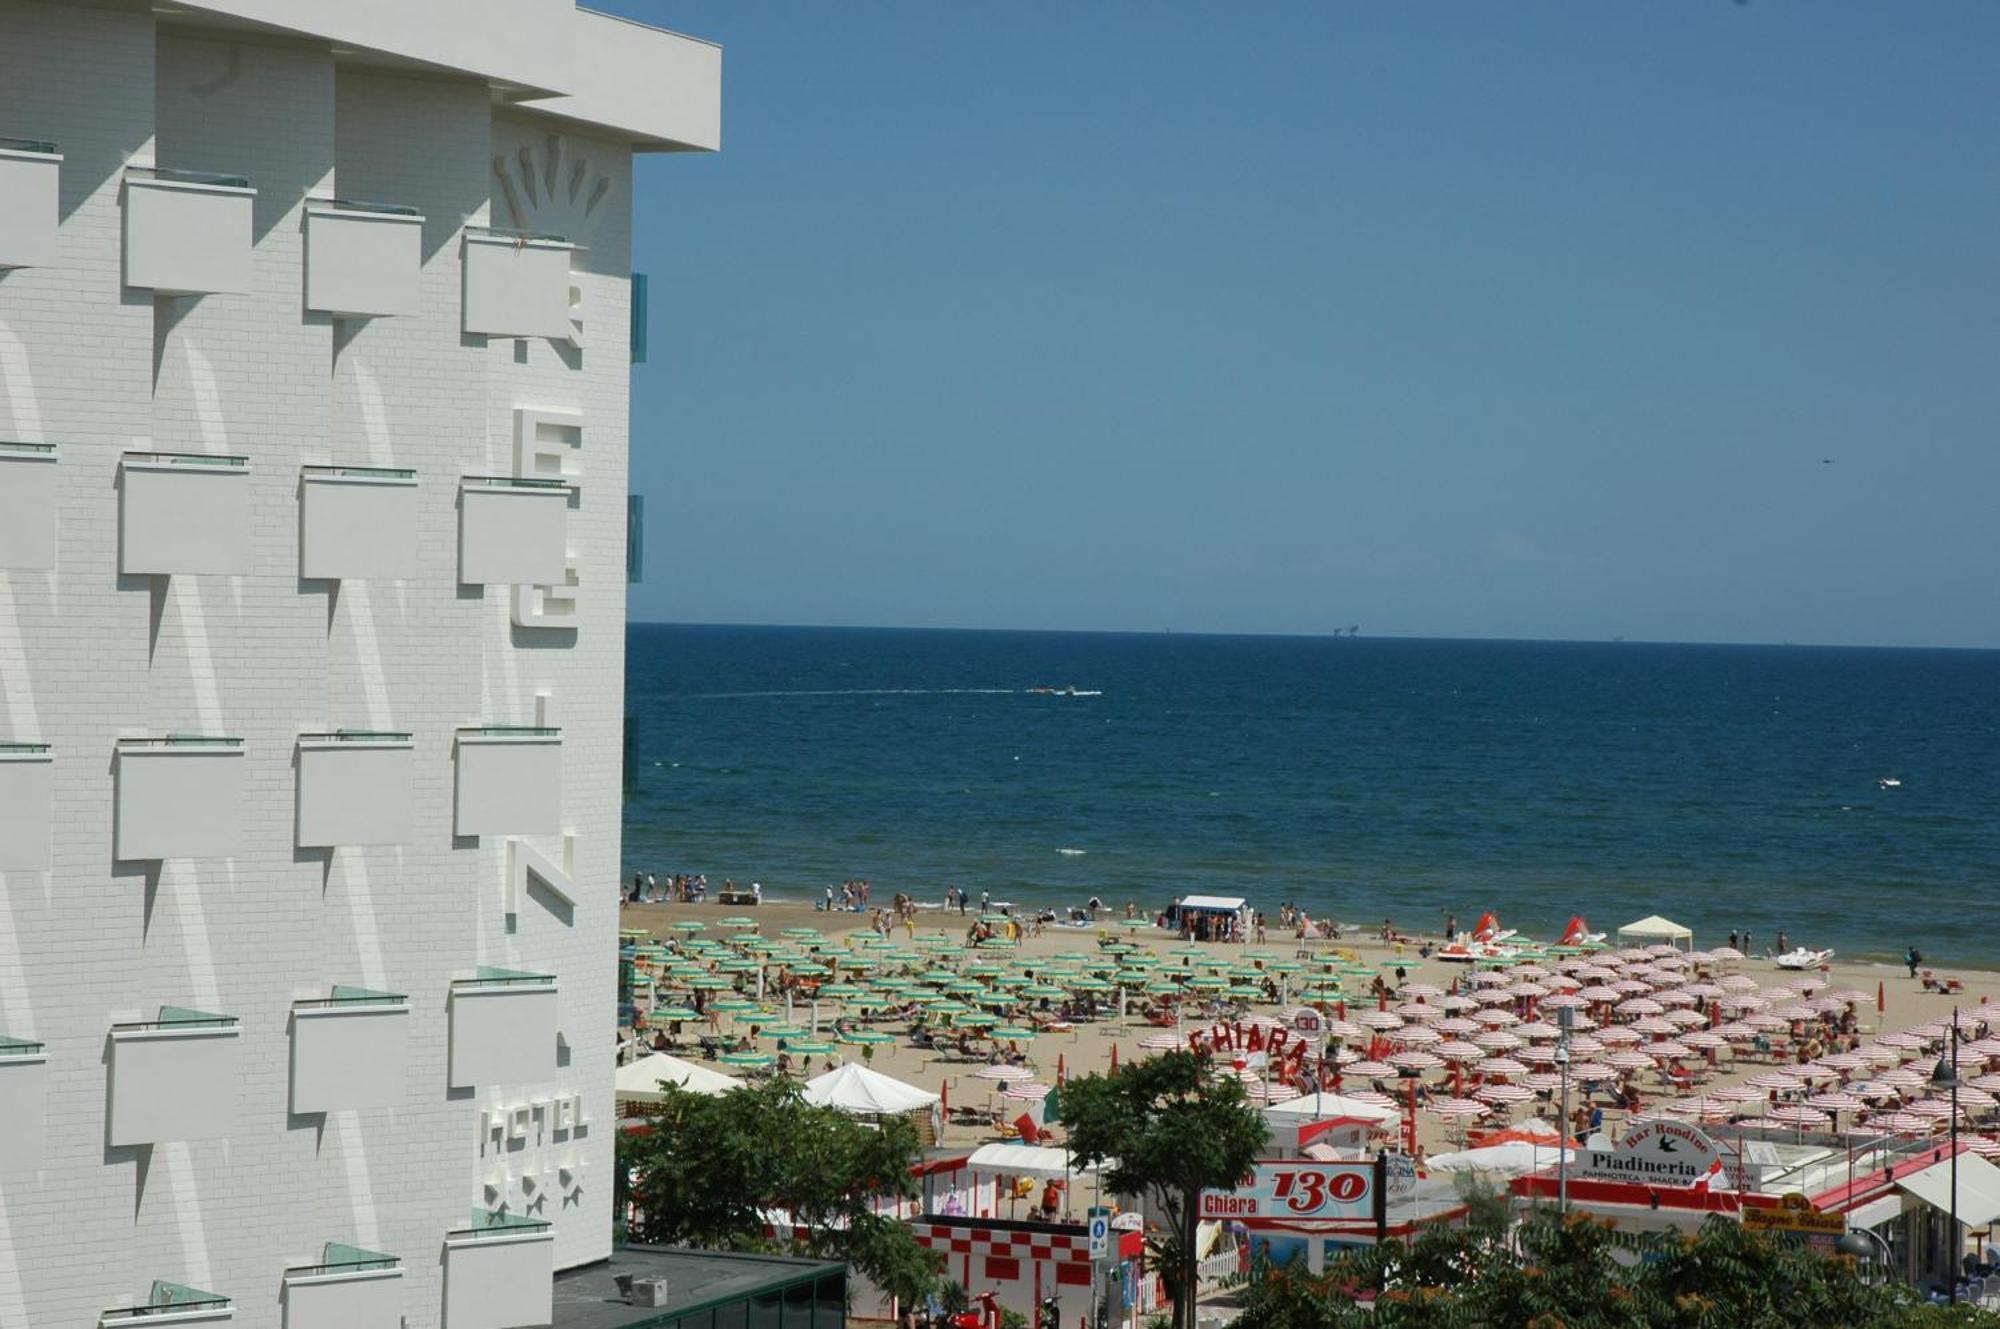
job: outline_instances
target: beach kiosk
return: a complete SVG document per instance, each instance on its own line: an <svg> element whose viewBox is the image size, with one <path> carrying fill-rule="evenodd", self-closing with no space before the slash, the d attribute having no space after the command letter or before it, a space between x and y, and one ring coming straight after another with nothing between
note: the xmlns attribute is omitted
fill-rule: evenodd
<svg viewBox="0 0 2000 1329"><path fill-rule="evenodd" d="M1684 950L1692 948L1692 930L1658 915L1651 915L1619 928L1616 933L1620 946L1642 946L1665 944Z"/></svg>
<svg viewBox="0 0 2000 1329"><path fill-rule="evenodd" d="M1186 932L1191 926L1197 940L1248 940L1253 931L1254 915L1245 898L1208 895L1188 895L1180 899L1168 910L1167 925L1176 932Z"/></svg>

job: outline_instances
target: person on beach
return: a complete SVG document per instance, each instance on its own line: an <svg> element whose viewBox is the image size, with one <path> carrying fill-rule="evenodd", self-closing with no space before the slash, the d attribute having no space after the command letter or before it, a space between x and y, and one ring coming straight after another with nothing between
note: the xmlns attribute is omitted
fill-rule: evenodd
<svg viewBox="0 0 2000 1329"><path fill-rule="evenodd" d="M1914 980L1917 976L1919 968L1923 961L1922 953L1912 944L1907 949L1905 959L1909 972L1909 977Z"/></svg>
<svg viewBox="0 0 2000 1329"><path fill-rule="evenodd" d="M1738 933L1733 929L1728 935L1727 942L1728 948L1734 950L1740 949L1738 945Z"/></svg>
<svg viewBox="0 0 2000 1329"><path fill-rule="evenodd" d="M1455 913L1448 913L1445 923L1444 938L1447 945L1456 941L1457 927Z"/></svg>
<svg viewBox="0 0 2000 1329"><path fill-rule="evenodd" d="M1774 954L1781 955L1788 954L1789 948L1787 934L1781 929L1776 935Z"/></svg>

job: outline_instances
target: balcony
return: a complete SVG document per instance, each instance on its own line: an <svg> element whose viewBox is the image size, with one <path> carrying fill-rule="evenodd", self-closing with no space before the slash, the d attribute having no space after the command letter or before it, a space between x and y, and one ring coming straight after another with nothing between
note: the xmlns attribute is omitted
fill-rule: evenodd
<svg viewBox="0 0 2000 1329"><path fill-rule="evenodd" d="M470 227L465 230L462 257L462 330L469 334L502 337L569 339L572 333L570 297L570 261L576 247L560 236Z"/></svg>
<svg viewBox="0 0 2000 1329"><path fill-rule="evenodd" d="M120 572L131 575L240 574L249 571L249 549L251 488L247 457L238 455L126 452L122 461L120 520Z"/></svg>
<svg viewBox="0 0 2000 1329"><path fill-rule="evenodd" d="M471 1226L445 1235L445 1284L443 1329L501 1329L550 1324L553 1317L553 1232L549 1222L482 1213L474 1213Z"/></svg>
<svg viewBox="0 0 2000 1329"><path fill-rule="evenodd" d="M58 489L57 452L53 444L0 441L0 570L47 570L55 568ZM0 210L6 209L4 170L0 170ZM0 166L4 166L4 154L0 154Z"/></svg>
<svg viewBox="0 0 2000 1329"><path fill-rule="evenodd" d="M561 830L562 731L558 728L519 726L489 726L457 730L456 747L455 833L460 836L553 834Z"/></svg>
<svg viewBox="0 0 2000 1329"><path fill-rule="evenodd" d="M344 318L407 315L419 312L422 228L426 219L411 208L394 205L336 200L309 201L306 210L306 308Z"/></svg>
<svg viewBox="0 0 2000 1329"><path fill-rule="evenodd" d="M409 1008L407 996L336 984L329 998L294 1002L292 1009L291 1112L297 1116L339 1110L390 1106L401 1102L405 1094Z"/></svg>
<svg viewBox="0 0 2000 1329"><path fill-rule="evenodd" d="M126 286L151 289L156 295L171 296L249 292L251 285L252 222L255 193L244 177L203 172L129 167L125 182L124 231L124 280Z"/></svg>
<svg viewBox="0 0 2000 1329"><path fill-rule="evenodd" d="M460 584L560 585L567 574L567 517L572 487L562 480L513 477L463 477L460 489Z"/></svg>
<svg viewBox="0 0 2000 1329"><path fill-rule="evenodd" d="M300 847L319 848L352 845L408 844L413 838L412 806L413 742L410 733L365 731L301 734L298 747L297 842Z"/></svg>
<svg viewBox="0 0 2000 1329"><path fill-rule="evenodd" d="M414 470L387 468L313 465L301 468L300 576L307 579L409 579L415 575L417 554L417 482Z"/></svg>
<svg viewBox="0 0 2000 1329"><path fill-rule="evenodd" d="M147 1329L164 1325L229 1323L235 1317L231 1298L173 1282L156 1279L142 1305L105 1310L100 1319L100 1326L143 1326Z"/></svg>
<svg viewBox="0 0 2000 1329"><path fill-rule="evenodd" d="M53 780L53 752L48 744L0 741L0 872L43 872L50 868Z"/></svg>
<svg viewBox="0 0 2000 1329"><path fill-rule="evenodd" d="M56 261L60 170L63 159L53 143L0 136L0 269L51 266Z"/></svg>
<svg viewBox="0 0 2000 1329"><path fill-rule="evenodd" d="M240 797L244 752L241 738L175 735L157 738L120 739L116 746L115 857L122 860L235 856L240 846Z"/></svg>
<svg viewBox="0 0 2000 1329"><path fill-rule="evenodd" d="M0 1121L6 1124L0 1132L0 1178L30 1174L41 1165L47 1076L47 1056L43 1043L0 1034Z"/></svg>
<svg viewBox="0 0 2000 1329"><path fill-rule="evenodd" d="M544 1083L555 1075L558 1004L556 980L551 976L481 966L476 977L452 981L450 992L449 1086L456 1088Z"/></svg>
<svg viewBox="0 0 2000 1329"><path fill-rule="evenodd" d="M399 1258L342 1243L326 1242L319 1264L285 1269L283 1279L284 1329L400 1329L403 1322L403 1268Z"/></svg>
<svg viewBox="0 0 2000 1329"><path fill-rule="evenodd" d="M157 1020L112 1025L112 1084L109 1107L108 1144L118 1146L222 1137L232 1131L241 1033L236 1018L177 1007L163 1007Z"/></svg>

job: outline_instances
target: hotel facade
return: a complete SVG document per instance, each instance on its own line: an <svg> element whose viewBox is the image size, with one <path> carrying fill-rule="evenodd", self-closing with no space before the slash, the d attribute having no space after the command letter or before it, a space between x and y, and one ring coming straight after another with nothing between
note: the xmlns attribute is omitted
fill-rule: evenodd
<svg viewBox="0 0 2000 1329"><path fill-rule="evenodd" d="M492 1328L550 1323L552 1274L610 1254L624 602L628 573L627 386L645 331L629 255L634 153L717 149L721 53L712 45L546 0L0 0L0 1326L239 1324L297 1329Z"/></svg>

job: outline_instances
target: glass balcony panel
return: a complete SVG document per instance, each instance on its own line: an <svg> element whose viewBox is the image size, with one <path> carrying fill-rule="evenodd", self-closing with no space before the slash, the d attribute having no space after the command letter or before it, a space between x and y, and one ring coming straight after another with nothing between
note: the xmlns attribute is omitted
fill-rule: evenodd
<svg viewBox="0 0 2000 1329"><path fill-rule="evenodd" d="M404 1305L403 1267L396 1257L337 1242L327 1242L319 1264L286 1269L284 1277L284 1329L402 1329Z"/></svg>

